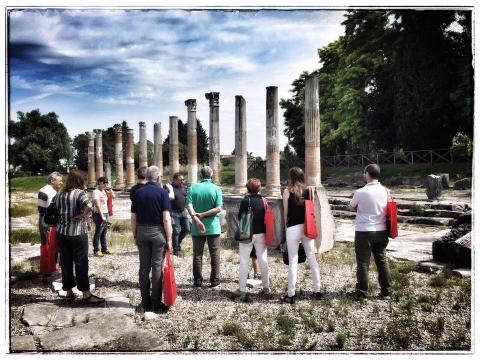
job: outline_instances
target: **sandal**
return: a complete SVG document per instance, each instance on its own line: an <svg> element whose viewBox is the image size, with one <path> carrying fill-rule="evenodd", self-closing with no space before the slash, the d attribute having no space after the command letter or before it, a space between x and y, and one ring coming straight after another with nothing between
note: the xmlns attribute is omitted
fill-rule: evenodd
<svg viewBox="0 0 480 360"><path fill-rule="evenodd" d="M103 303L105 300L105 299L100 297L93 294L92 293L89 297L82 299L82 302L85 304L94 304L94 305Z"/></svg>

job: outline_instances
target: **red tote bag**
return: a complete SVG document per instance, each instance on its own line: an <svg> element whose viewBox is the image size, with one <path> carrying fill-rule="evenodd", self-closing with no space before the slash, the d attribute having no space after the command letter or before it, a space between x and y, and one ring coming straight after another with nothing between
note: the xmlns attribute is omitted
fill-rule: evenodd
<svg viewBox="0 0 480 360"><path fill-rule="evenodd" d="M317 226L315 216L314 193L310 187L309 190L309 199L305 201L305 224L304 228L306 237L312 239L316 239L318 236Z"/></svg>
<svg viewBox="0 0 480 360"><path fill-rule="evenodd" d="M398 235L397 211L397 206L396 202L394 198L390 196L390 195L387 189L387 197L386 220L387 230L390 238L396 238Z"/></svg>
<svg viewBox="0 0 480 360"><path fill-rule="evenodd" d="M172 262L170 252L167 250L165 257L165 265L163 269L163 301L164 305L169 306L173 306L175 303L177 297L177 293L175 280L173 263Z"/></svg>
<svg viewBox="0 0 480 360"><path fill-rule="evenodd" d="M265 209L265 215L264 220L266 229L265 234L265 242L266 246L270 246L273 244L274 240L274 211L270 208L266 199L262 197Z"/></svg>
<svg viewBox="0 0 480 360"><path fill-rule="evenodd" d="M111 191L107 191L107 204L108 212L109 216L113 216L113 198L110 192Z"/></svg>
<svg viewBox="0 0 480 360"><path fill-rule="evenodd" d="M57 271L56 261L57 255L56 257L57 251L57 237L56 226L51 226L47 232L47 238L46 244L40 246L40 270L41 274L46 275L53 273Z"/></svg>

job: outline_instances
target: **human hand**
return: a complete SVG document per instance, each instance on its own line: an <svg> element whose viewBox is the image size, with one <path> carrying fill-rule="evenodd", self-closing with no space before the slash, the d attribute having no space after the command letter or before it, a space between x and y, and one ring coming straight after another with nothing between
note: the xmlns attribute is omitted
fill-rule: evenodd
<svg viewBox="0 0 480 360"><path fill-rule="evenodd" d="M197 223L197 228L200 233L204 233L206 230L205 225L200 221L195 222Z"/></svg>

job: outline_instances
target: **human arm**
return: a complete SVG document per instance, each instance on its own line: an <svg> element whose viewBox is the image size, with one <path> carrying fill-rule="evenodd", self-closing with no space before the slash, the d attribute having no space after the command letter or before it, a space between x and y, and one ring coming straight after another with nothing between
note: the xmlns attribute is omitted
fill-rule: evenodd
<svg viewBox="0 0 480 360"><path fill-rule="evenodd" d="M131 225L131 229L133 236L134 242L137 246L138 245L136 237L136 213L133 213L132 211L130 221Z"/></svg>
<svg viewBox="0 0 480 360"><path fill-rule="evenodd" d="M284 191L282 196L283 200L283 209L284 221L285 225L287 224L288 216L288 201L290 194L287 186Z"/></svg>
<svg viewBox="0 0 480 360"><path fill-rule="evenodd" d="M356 191L352 199L347 207L348 210L351 211L356 211L358 207L358 192Z"/></svg>
<svg viewBox="0 0 480 360"><path fill-rule="evenodd" d="M172 224L171 220L170 211L166 210L167 211L163 211L163 224L165 232L166 237L167 249L168 251L172 252Z"/></svg>
<svg viewBox="0 0 480 360"><path fill-rule="evenodd" d="M168 193L169 198L170 200L174 200L175 198L175 193L174 193L172 185L167 183L166 185L165 183L165 187Z"/></svg>
<svg viewBox="0 0 480 360"><path fill-rule="evenodd" d="M193 221L195 221L195 222L200 233L206 232L205 231L205 227L203 223L195 211L192 204L190 203L188 203L186 207L189 214Z"/></svg>

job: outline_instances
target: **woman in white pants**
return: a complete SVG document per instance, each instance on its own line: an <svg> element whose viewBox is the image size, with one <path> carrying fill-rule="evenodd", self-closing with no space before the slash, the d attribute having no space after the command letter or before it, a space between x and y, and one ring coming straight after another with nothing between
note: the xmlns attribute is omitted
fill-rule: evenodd
<svg viewBox="0 0 480 360"><path fill-rule="evenodd" d="M248 211L249 205L252 209L253 215L253 224L252 222L253 232L252 241L248 243L239 242L239 253L240 257L239 274L239 295L243 298L246 294L246 285L248 274L248 267L250 259L250 255L253 247L255 247L257 258L259 263L263 288L262 292L269 295L269 279L267 255L267 248L265 244L265 225L264 221L265 213L263 198L259 193L261 186L260 180L255 178L250 178L246 185L249 194L244 198L240 204L238 219L244 213Z"/></svg>
<svg viewBox="0 0 480 360"><path fill-rule="evenodd" d="M293 304L295 301L295 290L297 278L298 260L298 251L300 242L302 243L312 272L313 288L313 295L315 299L321 299L322 295L320 291L320 277L319 266L315 254L315 240L307 238L304 234L305 212L305 199L309 199L309 192L305 184L304 173L299 167L294 167L289 170L290 182L283 194L284 219L286 226L286 238L289 262L288 269L288 293L282 298L282 302Z"/></svg>

